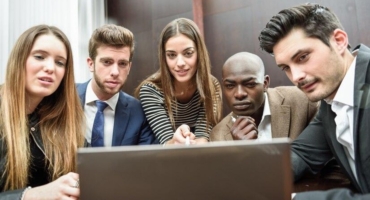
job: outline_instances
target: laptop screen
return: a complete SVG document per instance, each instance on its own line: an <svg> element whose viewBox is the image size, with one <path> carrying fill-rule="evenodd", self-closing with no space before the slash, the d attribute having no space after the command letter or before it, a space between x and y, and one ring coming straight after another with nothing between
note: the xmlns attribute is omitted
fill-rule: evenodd
<svg viewBox="0 0 370 200"><path fill-rule="evenodd" d="M290 144L288 139L274 139L268 142L243 141L215 142L203 145L192 145L188 146L178 145L163 146L159 145L95 148L83 148L78 150L78 171L80 178L81 200L105 199L126 199L130 200L141 199L181 200L250 199L256 200L263 199L291 199L293 181L290 160Z"/></svg>

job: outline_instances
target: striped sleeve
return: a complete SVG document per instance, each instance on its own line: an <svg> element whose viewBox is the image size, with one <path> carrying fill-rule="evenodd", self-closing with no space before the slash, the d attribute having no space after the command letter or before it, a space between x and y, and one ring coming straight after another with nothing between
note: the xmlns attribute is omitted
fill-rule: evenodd
<svg viewBox="0 0 370 200"><path fill-rule="evenodd" d="M167 110L165 107L163 93L159 92L156 87L150 84L144 84L140 89L139 96L143 109L150 126L154 133L157 139L163 144L169 140L172 139L174 131L171 125Z"/></svg>

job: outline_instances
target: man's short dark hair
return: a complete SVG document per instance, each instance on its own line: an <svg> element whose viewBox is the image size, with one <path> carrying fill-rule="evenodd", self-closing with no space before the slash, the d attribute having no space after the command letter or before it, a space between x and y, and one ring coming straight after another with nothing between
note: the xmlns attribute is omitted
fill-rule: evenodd
<svg viewBox="0 0 370 200"><path fill-rule="evenodd" d="M339 20L335 14L329 9L323 6L316 4L307 3L302 5L297 6L282 10L276 15L272 17L265 27L261 32L259 38L261 49L273 55L273 47L283 38L290 33L291 30L296 28L298 29L302 29L307 36L311 38L316 38L320 40L325 44L330 47L329 39L335 29L339 29L344 30ZM349 44L347 48L350 48Z"/></svg>

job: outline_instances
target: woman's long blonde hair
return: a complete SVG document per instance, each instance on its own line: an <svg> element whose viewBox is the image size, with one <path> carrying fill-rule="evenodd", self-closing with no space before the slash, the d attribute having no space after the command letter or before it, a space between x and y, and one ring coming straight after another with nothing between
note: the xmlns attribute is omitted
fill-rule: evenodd
<svg viewBox="0 0 370 200"><path fill-rule="evenodd" d="M158 55L160 68L157 72L150 76L137 87L135 91L135 96L139 98L139 94L141 86L147 83L151 83L164 92L165 104L168 111L170 120L174 130L175 128L174 118L172 108L173 100L175 100L174 84L174 78L170 72L166 61L165 46L167 42L170 38L180 34L184 35L193 41L195 44L197 55L197 64L196 81L197 89L200 95L201 103L205 106L206 119L207 123L214 127L221 119L221 108L222 102L221 91L217 79L211 75L211 66L207 49L203 38L200 34L200 32L196 24L191 20L184 18L178 18L166 25L160 36Z"/></svg>
<svg viewBox="0 0 370 200"><path fill-rule="evenodd" d="M30 162L31 158L30 151L30 137L26 107L27 103L25 87L26 81L26 61L37 37L41 35L50 34L54 36L64 43L67 51L67 60L65 74L57 90L51 95L44 98L39 105L37 111L40 118L39 125L47 164L49 173L52 180L56 179L62 175L72 171L76 171L76 156L77 148L83 146L84 140L84 116L81 104L75 86L72 51L69 41L63 32L56 27L44 25L39 25L26 30L18 39L9 57L6 73L5 82L1 88L0 93L1 104L0 111L0 128L1 140L3 140L3 149L6 149L6 158L5 169L2 175L5 180L5 185L4 190L10 190L22 188L26 186L28 181Z"/></svg>

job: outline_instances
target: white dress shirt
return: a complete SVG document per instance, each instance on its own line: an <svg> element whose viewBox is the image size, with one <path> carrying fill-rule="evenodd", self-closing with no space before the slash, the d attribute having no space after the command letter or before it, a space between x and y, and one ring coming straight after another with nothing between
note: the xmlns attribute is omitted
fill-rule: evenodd
<svg viewBox="0 0 370 200"><path fill-rule="evenodd" d="M112 146L113 132L114 123L115 111L119 96L119 92L106 101L103 101L108 104L104 111L104 147L108 147ZM87 141L87 142L91 143L92 129L97 109L95 102L97 100L99 100L95 93L93 92L92 88L91 81L90 81L87 86L86 93L84 109L84 113L86 118L87 125L87 129L85 137Z"/></svg>
<svg viewBox="0 0 370 200"><path fill-rule="evenodd" d="M331 104L331 108L333 112L337 115L335 119L336 127L336 137L338 142L343 146L352 171L357 181L357 177L355 165L354 145L353 138L353 120L354 104L353 100L354 94L354 85L355 73L356 57L355 57L348 70L338 89L333 100L326 100L327 103Z"/></svg>
<svg viewBox="0 0 370 200"><path fill-rule="evenodd" d="M262 141L265 140L270 140L272 139L271 126L271 113L269 105L268 96L266 93L264 93L265 97L264 108L263 113L260 124L258 126L258 140Z"/></svg>

